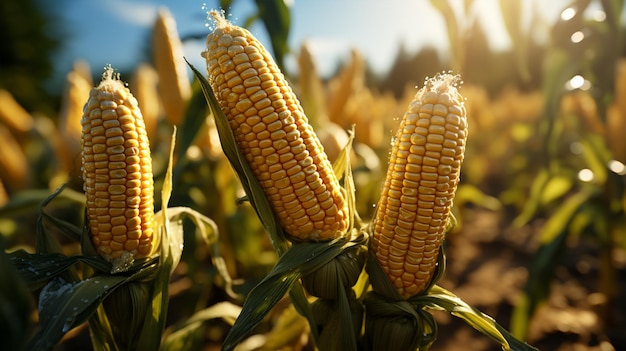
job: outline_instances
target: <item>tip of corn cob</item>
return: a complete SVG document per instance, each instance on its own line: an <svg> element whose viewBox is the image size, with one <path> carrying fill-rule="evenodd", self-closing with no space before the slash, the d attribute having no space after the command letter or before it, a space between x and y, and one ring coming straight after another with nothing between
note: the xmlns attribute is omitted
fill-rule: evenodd
<svg viewBox="0 0 626 351"><path fill-rule="evenodd" d="M458 91L459 86L463 83L459 74L454 74L443 72L441 72L432 77L427 77L424 82L422 89L419 89L415 96L414 100L419 100L427 94L440 94L447 93L453 98L463 103L464 99Z"/></svg>
<svg viewBox="0 0 626 351"><path fill-rule="evenodd" d="M214 21L216 29L217 28L221 28L230 25L230 23L225 17L224 11L220 11L213 9L208 12L208 17Z"/></svg>
<svg viewBox="0 0 626 351"><path fill-rule="evenodd" d="M123 91L124 85L120 79L120 74L115 72L115 69L110 65L106 65L103 73L101 81L96 89L103 89L107 91L112 91L119 88L121 84Z"/></svg>

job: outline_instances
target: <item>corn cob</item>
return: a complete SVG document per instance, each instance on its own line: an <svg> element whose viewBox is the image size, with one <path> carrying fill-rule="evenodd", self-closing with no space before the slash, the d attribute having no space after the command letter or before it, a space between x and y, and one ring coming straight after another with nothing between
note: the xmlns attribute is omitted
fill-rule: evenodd
<svg viewBox="0 0 626 351"><path fill-rule="evenodd" d="M159 78L158 90L168 121L175 125L180 124L184 116L186 108L187 102L191 96L191 85L187 74L185 60L184 62L182 44L176 26L176 21L170 12L165 8L161 8L154 26L153 33L154 59Z"/></svg>
<svg viewBox="0 0 626 351"><path fill-rule="evenodd" d="M107 67L99 86L91 90L89 98L85 105L82 120L82 168L85 192L87 199L87 217L92 242L98 253L113 264L113 270L124 269L134 258L147 256L152 252L154 215L153 194L153 177L149 144L142 116L135 98L122 82L113 77L114 73L112 67Z"/></svg>
<svg viewBox="0 0 626 351"><path fill-rule="evenodd" d="M300 89L300 100L303 108L307 113L310 118L310 123L316 128L320 127L326 124L329 120L325 104L325 96L323 84L315 65L308 43L303 43L298 58L298 65L300 75L298 79L298 85Z"/></svg>
<svg viewBox="0 0 626 351"><path fill-rule="evenodd" d="M1 179L0 180L0 208L2 207L8 202L9 198L5 188L4 187L4 186Z"/></svg>
<svg viewBox="0 0 626 351"><path fill-rule="evenodd" d="M9 194L25 188L29 185L31 178L29 171L29 164L27 156L20 145L18 140L8 127L0 122L0 148L1 152L0 161L0 179L4 184Z"/></svg>
<svg viewBox="0 0 626 351"><path fill-rule="evenodd" d="M34 121L32 115L25 110L14 98L12 94L8 91L0 88L0 120L10 128L11 132L17 135L28 133L34 127Z"/></svg>
<svg viewBox="0 0 626 351"><path fill-rule="evenodd" d="M318 138L310 125L298 100L274 61L262 44L245 29L231 24L216 10L210 13L215 18L216 28L207 38L207 49L203 54L206 60L209 80L223 111L226 116L241 151L260 183L284 229L291 237L306 241L311 240L323 241L338 238L347 231L350 222L345 192L340 186L337 178Z"/></svg>
<svg viewBox="0 0 626 351"><path fill-rule="evenodd" d="M74 69L67 74L66 81L66 89L63 97L61 109L59 116L59 124L58 128L61 139L59 147L57 149L60 154L59 157L64 171L69 173L78 169L79 155L81 148L81 136L82 130L80 122L83 114L83 106L86 99L88 99L90 90L93 85L91 80L86 80L84 74L78 71L79 66L75 65Z"/></svg>
<svg viewBox="0 0 626 351"><path fill-rule="evenodd" d="M403 117L392 150L386 178L373 223L371 246L377 260L400 294L406 298L421 292L428 286L437 263L440 246L444 237L463 158L467 134L466 115L462 97L456 89L458 76L443 74L426 81L425 86L418 91Z"/></svg>
<svg viewBox="0 0 626 351"><path fill-rule="evenodd" d="M147 63L139 64L135 72L134 78L130 86L138 102L138 106L142 112L147 133L149 140L155 141L157 138L157 129L161 112L161 107L159 101L159 95L158 91L159 77L154 67Z"/></svg>

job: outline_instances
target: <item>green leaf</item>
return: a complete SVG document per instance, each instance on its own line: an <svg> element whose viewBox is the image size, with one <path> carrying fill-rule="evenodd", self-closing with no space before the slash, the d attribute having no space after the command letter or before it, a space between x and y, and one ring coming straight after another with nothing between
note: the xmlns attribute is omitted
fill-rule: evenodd
<svg viewBox="0 0 626 351"><path fill-rule="evenodd" d="M165 327L169 301L169 283L171 275L178 264L182 255L183 243L183 225L178 221L171 221L167 211L169 202L173 188L173 155L176 143L176 127L173 129L168 164L161 193L162 199L162 208L160 213L163 217L158 228L161 240L160 246L159 263L156 267L156 275L153 280L149 281L152 293L150 300L150 306L147 308L142 329L139 336L136 350L158 351L161 343L161 336ZM137 303L144 303L142 300Z"/></svg>
<svg viewBox="0 0 626 351"><path fill-rule="evenodd" d="M555 270L565 249L566 239L569 232L569 227L579 210L592 195L587 192L581 192L569 197L566 201L548 220L543 228L540 239L541 244L534 256L529 267L529 277L523 292L522 300L515 306L511 323L511 330L516 337L524 339L526 335L528 323L537 306L547 297Z"/></svg>
<svg viewBox="0 0 626 351"><path fill-rule="evenodd" d="M199 343L197 339L201 339L202 335L197 333L201 332L205 322L215 319L222 319L232 325L241 311L241 307L229 302L225 301L216 304L205 309L196 312L188 319L178 326L167 335L164 340L161 347L161 351L169 351L188 350L198 348L197 342Z"/></svg>
<svg viewBox="0 0 626 351"><path fill-rule="evenodd" d="M542 191L540 204L545 205L549 204L561 198L569 192L575 184L571 176L563 175L556 174L549 179Z"/></svg>
<svg viewBox="0 0 626 351"><path fill-rule="evenodd" d="M315 319L310 308L308 300L303 287L301 284L294 284L289 291L289 295L292 303L298 313L306 318L310 326L315 325ZM312 337L314 341L317 341L319 336L317 331L314 327L311 330Z"/></svg>
<svg viewBox="0 0 626 351"><path fill-rule="evenodd" d="M224 281L224 288L227 294L232 298L236 298L237 294L232 289L233 281L228 272L225 261L221 256L219 251L218 232L218 226L213 220L188 207L175 207L173 208L168 208L169 215L171 221L179 221L183 218L189 218L194 224L200 236L207 245L212 248L211 260L218 273ZM181 249L182 251L182 236L180 236L178 244L172 245Z"/></svg>
<svg viewBox="0 0 626 351"><path fill-rule="evenodd" d="M37 220L36 227L36 253L62 253L63 251L61 245L58 240L50 235L48 235L44 224L44 208L64 190L65 186L66 185L62 185L45 199L40 203L38 211L39 213Z"/></svg>
<svg viewBox="0 0 626 351"><path fill-rule="evenodd" d="M502 205L500 201L496 198L488 195L475 185L471 184L460 184L457 189L455 195L455 205L462 207L464 204L471 203L486 209L493 211L497 211L502 209Z"/></svg>
<svg viewBox="0 0 626 351"><path fill-rule="evenodd" d="M521 227L530 221L536 213L540 206L543 192L551 177L551 175L548 169L543 168L535 178L531 187L530 194L522 211L513 221L513 226L517 227Z"/></svg>
<svg viewBox="0 0 626 351"><path fill-rule="evenodd" d="M518 341L492 318L473 307L468 304L451 292L436 285L434 285L428 294L416 297L409 300L409 302L427 306L431 308L447 311L453 315L462 319L476 330L490 337L497 342L501 344L504 350L525 351L538 350L527 344Z"/></svg>
<svg viewBox="0 0 626 351"><path fill-rule="evenodd" d="M65 256L61 254L30 254L23 250L19 250L8 254L10 261L16 269L21 278L30 286L36 287L45 282L58 276L68 270L71 266L80 261L85 262L101 271L110 271L111 264L97 257L73 256Z"/></svg>
<svg viewBox="0 0 626 351"><path fill-rule="evenodd" d="M181 123L179 134L176 158L178 162L174 169L172 174L173 184L177 184L186 163L186 153L189 148L196 139L200 131L205 131L204 125L207 117L207 107L203 92L200 86L194 83L193 92L186 109L185 115Z"/></svg>
<svg viewBox="0 0 626 351"><path fill-rule="evenodd" d="M57 218L42 211L41 216L49 221L72 241L80 242L83 233L82 229L78 227L74 224Z"/></svg>
<svg viewBox="0 0 626 351"><path fill-rule="evenodd" d="M251 290L244 303L242 312L227 336L223 346L223 350L231 350L255 327L259 324L266 315L297 281L303 275L314 271L334 258L343 250L355 244L344 240L336 240L329 242L306 242L294 244L281 256L272 270L260 283Z"/></svg>
<svg viewBox="0 0 626 351"><path fill-rule="evenodd" d="M13 217L23 213L29 214L35 212L42 202L46 201L50 196L50 191L37 189L38 190L27 190L19 192L11 196L6 204L0 208L0 217ZM72 206L85 203L85 198L84 194L75 191L71 189L64 189L63 194L59 194L59 195L55 202L56 205L61 207Z"/></svg>
<svg viewBox="0 0 626 351"><path fill-rule="evenodd" d="M355 127L353 126L349 134L349 138L346 144L340 152L333 166L333 170L339 179L343 178L343 183L347 196L347 204L349 211L348 215L350 220L349 229L350 232L356 225L361 226L361 221L356 210L356 189L352 172L350 157L355 134Z"/></svg>
<svg viewBox="0 0 626 351"><path fill-rule="evenodd" d="M59 278L55 278L44 287L39 297L39 307L40 325L38 331L31 341L29 349L36 350L49 350L71 329L83 323L92 315L103 300L118 287L130 278L118 275L105 275L97 276L74 282L69 282Z"/></svg>
<svg viewBox="0 0 626 351"><path fill-rule="evenodd" d="M607 164L602 158L602 156L593 141L588 138L584 138L579 142L582 146L583 152L583 157L585 160L588 168L592 171L593 175L593 181L599 184L605 184L608 175Z"/></svg>

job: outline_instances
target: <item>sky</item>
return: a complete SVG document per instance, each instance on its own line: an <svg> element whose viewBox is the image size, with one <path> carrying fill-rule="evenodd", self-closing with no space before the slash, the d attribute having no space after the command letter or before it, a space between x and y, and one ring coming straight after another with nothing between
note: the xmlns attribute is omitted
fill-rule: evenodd
<svg viewBox="0 0 626 351"><path fill-rule="evenodd" d="M287 70L295 70L296 55L302 43L307 41L319 71L324 76L330 75L340 61L347 58L352 47L359 50L376 73L384 74L392 63L402 42L410 53L424 46L433 46L445 55L448 49L447 31L443 16L426 0L286 0L290 4L292 19L289 43L293 53L286 58ZM120 70L134 68L149 45L150 31L160 7L167 7L174 16L180 36L209 32L206 10L219 7L219 0L63 0L64 9L58 12L70 35L57 57L56 76L63 77L76 59L83 59L89 63L94 73L108 64ZM474 6L480 22L484 27L493 48L502 49L511 45L500 15L498 0L475 0ZM255 11L253 0L233 0L230 21L240 25ZM200 54L204 49L204 40L195 40L184 44L184 55L197 69L205 66ZM556 18L567 2L563 0L544 2L541 13L549 20ZM249 29L266 47L272 48L262 23L258 22ZM538 0L521 0L526 14ZM463 0L452 0L452 5L461 5Z"/></svg>

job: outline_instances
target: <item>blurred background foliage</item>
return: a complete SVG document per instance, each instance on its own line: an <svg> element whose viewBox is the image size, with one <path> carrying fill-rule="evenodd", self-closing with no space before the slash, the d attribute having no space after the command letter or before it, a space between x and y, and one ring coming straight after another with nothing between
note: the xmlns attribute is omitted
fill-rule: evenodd
<svg viewBox="0 0 626 351"><path fill-rule="evenodd" d="M285 1L255 0L257 11L245 23L262 22L271 39L271 51L282 68L287 54L298 56L297 72L286 71L332 161L347 138L346 131L355 125L354 166L358 212L365 220L372 216L384 174L390 137L402 112L425 77L447 69L461 74L471 130L455 210L460 224L448 239L450 268L443 284L461 290L473 281L471 273L489 265L490 256L510 252L511 272L519 267L523 273L512 284L512 293L491 303L493 315L519 337L550 349L612 350L626 348L623 330L626 326L625 284L626 280L626 77L624 7L623 0L571 0L554 24L544 22L538 1L526 26L521 26L521 1L499 0L502 17L513 46L507 50L493 50L476 15L476 1L466 0L454 11L451 0L430 0L445 18L451 50L445 55L430 46L414 52L405 45L399 45L393 63L384 74L376 73L357 50L328 77L319 77L308 46L287 47L291 17ZM57 17L58 6L49 6L38 0L13 0L0 2L0 144L0 232L7 250L33 247L36 207L54 188L67 181L74 190L81 191L77 144L66 124L87 99L78 89L93 86L101 73L78 61L64 82L50 82L55 55L72 34ZM224 158L211 119L200 125L181 124L172 205L190 206L215 220L220 229L220 251L242 297L267 274L277 257L252 208L233 201L243 193L233 172ZM171 284L170 331L184 325L189 349L219 344L228 328L227 321L219 319L188 326L184 323L193 313L223 301L242 302L229 296L215 280L220 280L210 262L210 250L189 233L182 259ZM164 170L172 121L208 113L198 86L191 79L180 117L164 110L164 77L157 64L153 33L145 33L150 39L135 69L120 73L140 102L144 117L155 116L150 134L157 187ZM295 315L286 302L256 331L255 338L289 349L307 348L306 324L292 323L289 338L279 332ZM463 298L471 301L507 285L497 275ZM83 208L68 208L64 202L50 205L49 211L68 221L77 222ZM85 328L70 332L59 349L72 349L86 343ZM462 261L473 250L456 247L469 242L482 251L481 261ZM186 35L182 40L205 38L206 32ZM481 225L486 218L492 220L487 233ZM221 0L221 7L228 9L234 0ZM455 265L475 264L457 272ZM0 303L7 304L8 294L2 294ZM440 339L453 338L452 334L440 334ZM456 349L448 344L440 349ZM490 344L479 349L495 349Z"/></svg>

